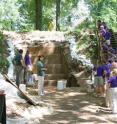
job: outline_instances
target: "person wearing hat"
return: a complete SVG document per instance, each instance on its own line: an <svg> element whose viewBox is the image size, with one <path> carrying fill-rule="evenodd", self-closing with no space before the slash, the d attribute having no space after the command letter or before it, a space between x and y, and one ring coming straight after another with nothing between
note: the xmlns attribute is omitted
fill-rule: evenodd
<svg viewBox="0 0 117 124"><path fill-rule="evenodd" d="M108 84L110 88L111 96L110 95L111 105L112 113L116 113L117 115L117 69L115 69L117 68L113 69L112 73L112 77L110 77L109 81L108 79Z"/></svg>

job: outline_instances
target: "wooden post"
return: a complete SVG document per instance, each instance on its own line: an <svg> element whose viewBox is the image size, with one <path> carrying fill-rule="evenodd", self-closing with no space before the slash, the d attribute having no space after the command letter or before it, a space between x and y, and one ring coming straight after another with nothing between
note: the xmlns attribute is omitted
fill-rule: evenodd
<svg viewBox="0 0 117 124"><path fill-rule="evenodd" d="M38 30L42 30L42 0L35 0L35 28Z"/></svg>
<svg viewBox="0 0 117 124"><path fill-rule="evenodd" d="M56 0L56 31L59 31L60 29L60 6L61 0Z"/></svg>

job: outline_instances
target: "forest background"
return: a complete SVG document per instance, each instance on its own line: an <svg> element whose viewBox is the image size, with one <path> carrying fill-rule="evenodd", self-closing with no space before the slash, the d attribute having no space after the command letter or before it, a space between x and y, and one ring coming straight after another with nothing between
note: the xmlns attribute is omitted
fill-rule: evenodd
<svg viewBox="0 0 117 124"><path fill-rule="evenodd" d="M53 30L68 32L74 32L76 33L72 33L76 35L77 48L79 52L80 53L84 54L89 58L93 59L97 59L98 45L98 41L97 37L93 37L92 39L88 36L87 36L85 31L92 32L92 33L96 31L96 23L99 19L105 22L109 28L113 29L114 32L117 32L117 5L116 0L0 0L0 47L1 45L0 52L0 58L4 59L0 59L0 70L7 63L5 57L4 58L5 49L4 37L2 33L3 30L19 32L27 32L35 30L46 31L55 31Z"/></svg>
<svg viewBox="0 0 117 124"><path fill-rule="evenodd" d="M94 28L95 24L94 22L98 19L102 19L101 20L106 22L108 26L114 30L115 31L117 31L117 7L116 0L0 0L0 29L2 30L23 31L28 31L37 29L42 30L59 30L63 31L72 30L80 31L81 29L85 27L90 28Z"/></svg>

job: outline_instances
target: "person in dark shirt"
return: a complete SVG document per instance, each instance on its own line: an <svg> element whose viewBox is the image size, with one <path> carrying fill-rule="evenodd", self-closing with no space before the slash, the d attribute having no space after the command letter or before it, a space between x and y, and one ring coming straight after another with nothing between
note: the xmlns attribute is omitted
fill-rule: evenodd
<svg viewBox="0 0 117 124"><path fill-rule="evenodd" d="M44 80L46 68L45 67L43 59L44 61L44 55L43 57L42 55L38 57L37 65L37 69L38 81L38 95L44 95Z"/></svg>
<svg viewBox="0 0 117 124"><path fill-rule="evenodd" d="M24 72L23 74L24 68L24 63L22 53L23 55L23 51L21 48L16 55L14 59L15 66L16 76L16 85L19 87L20 84L23 83L23 76Z"/></svg>
<svg viewBox="0 0 117 124"><path fill-rule="evenodd" d="M97 23L97 27L99 31L100 29L100 27L102 23L101 20L98 20Z"/></svg>

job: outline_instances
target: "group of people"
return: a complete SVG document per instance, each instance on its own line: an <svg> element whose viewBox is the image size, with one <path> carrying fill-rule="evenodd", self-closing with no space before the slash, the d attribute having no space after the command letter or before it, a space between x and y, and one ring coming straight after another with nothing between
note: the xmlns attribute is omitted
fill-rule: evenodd
<svg viewBox="0 0 117 124"><path fill-rule="evenodd" d="M94 84L96 95L98 95L102 97L103 97L107 98L105 99L106 101L106 105L107 107L111 107L113 113L117 113L117 62L115 61L109 60L103 64L98 64L98 66L94 68L93 73L94 71Z"/></svg>
<svg viewBox="0 0 117 124"><path fill-rule="evenodd" d="M106 99L106 105L111 108L113 113L117 113L117 61L116 57L117 49L112 47L111 42L111 32L108 28L105 22L100 22L102 21L98 20L98 33L101 40L101 45L102 49L108 51L114 55L114 59L113 56L108 56L110 57L105 60L105 58L102 63L98 62L96 66L95 66L93 70L94 78L94 86L96 94L102 97L105 97ZM19 88L19 86L21 83L25 83L27 84L29 80L29 78L32 74L32 63L30 54L28 50L27 51L24 57L23 56L23 51L21 48L16 55L14 59L16 78L16 83ZM42 55L38 56L38 60L36 64L37 68L38 82L38 95L44 95L44 81L45 73L46 69L44 63L44 57L45 56Z"/></svg>
<svg viewBox="0 0 117 124"><path fill-rule="evenodd" d="M112 40L115 40L113 30L108 28L108 27L105 22L101 22L101 20L98 20L97 24L99 37L100 37L101 44L100 45L102 50L103 48L103 51L107 53L107 55L106 59L110 58L112 55L114 58L117 53L117 47L116 49L117 45L116 47L117 42L116 44L112 43L115 42Z"/></svg>
<svg viewBox="0 0 117 124"><path fill-rule="evenodd" d="M33 82L33 66L30 54L28 50L27 50L25 55L24 56L23 58L23 50L21 49L19 49L16 54L13 60L13 61L15 68L16 81L16 85L19 87L20 84L26 84L26 86L29 82L29 80L32 80ZM38 59L36 63L37 68L38 84L38 95L44 95L44 80L46 68L45 67L44 63L43 59L44 61L44 57L45 56L42 55L38 56Z"/></svg>
<svg viewBox="0 0 117 124"><path fill-rule="evenodd" d="M95 65L93 71L94 77L94 84L96 95L98 95L102 97L105 97L106 105L106 106L111 108L112 112L113 113L117 113L117 69L116 48L112 48L111 45L111 34L108 29L106 25L106 23L102 22L99 20L98 21L98 28L99 36L100 36L102 40L101 43L101 47L105 50L104 48L109 48L111 49L106 49L107 51L110 50L111 54L112 53L107 60L103 57L103 61L101 62L98 61L96 67ZM113 56L114 53L114 58Z"/></svg>

